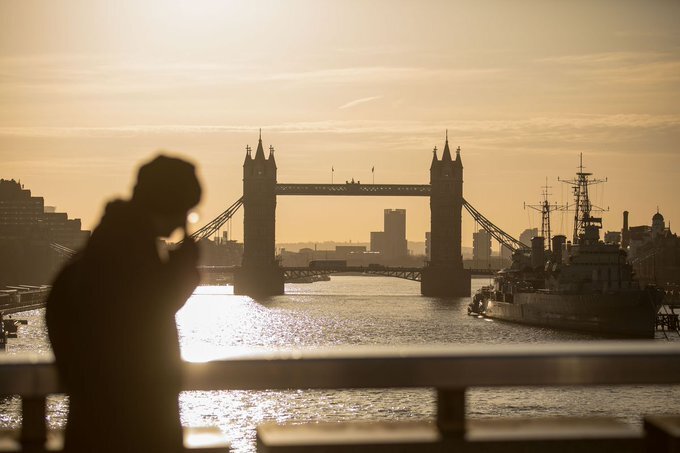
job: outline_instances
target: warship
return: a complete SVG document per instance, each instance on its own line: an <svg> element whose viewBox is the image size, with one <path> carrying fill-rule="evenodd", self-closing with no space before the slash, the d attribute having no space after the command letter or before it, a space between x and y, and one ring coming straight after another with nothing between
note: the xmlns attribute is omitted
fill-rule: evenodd
<svg viewBox="0 0 680 453"><path fill-rule="evenodd" d="M576 180L566 181L573 186L575 200L574 237L569 242L563 234L550 238L549 217L550 207L546 197L542 233L546 235L546 216L547 220L547 250L545 236L533 237L530 247L520 247L513 253L512 266L496 273L493 285L482 288L473 297L468 312L472 314L480 313L489 318L560 329L583 331L612 336L654 338L655 320L663 298L662 292L654 286L641 287L628 261L626 252L617 244L604 243L599 237L603 219L591 215L593 208L588 195L588 185L605 181L589 179L591 173L583 172L582 158Z"/></svg>

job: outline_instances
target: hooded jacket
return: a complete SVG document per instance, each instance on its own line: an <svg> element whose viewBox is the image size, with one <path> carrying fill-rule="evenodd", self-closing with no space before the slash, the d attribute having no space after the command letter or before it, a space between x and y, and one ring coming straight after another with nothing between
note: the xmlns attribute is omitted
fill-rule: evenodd
<svg viewBox="0 0 680 453"><path fill-rule="evenodd" d="M146 211L132 202L117 200L108 204L100 224L94 231L84 250L73 258L58 275L48 299L46 316L49 335L54 351L61 382L71 398L64 450L71 452L180 452L183 446L177 399L181 386L181 363L175 314L191 294L197 283L196 258L176 251L166 263L159 258L155 233Z"/></svg>

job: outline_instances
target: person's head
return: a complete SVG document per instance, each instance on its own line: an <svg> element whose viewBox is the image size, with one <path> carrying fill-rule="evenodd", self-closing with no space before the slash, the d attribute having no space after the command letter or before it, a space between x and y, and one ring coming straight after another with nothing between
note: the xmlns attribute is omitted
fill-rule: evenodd
<svg viewBox="0 0 680 453"><path fill-rule="evenodd" d="M132 197L132 201L149 215L158 236L169 236L175 229L185 226L188 213L200 200L201 194L201 187L195 173L195 167L190 163L181 159L166 156L161 154L140 167Z"/></svg>

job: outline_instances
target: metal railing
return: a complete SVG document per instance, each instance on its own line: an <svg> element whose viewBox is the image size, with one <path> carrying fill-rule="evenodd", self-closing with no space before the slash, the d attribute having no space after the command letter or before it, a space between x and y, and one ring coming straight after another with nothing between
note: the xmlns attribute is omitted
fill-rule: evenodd
<svg viewBox="0 0 680 453"><path fill-rule="evenodd" d="M240 354L203 363L185 363L183 371L183 389L188 390L241 390L407 388L437 388L437 426L441 434L447 436L462 436L465 429L465 390L472 387L668 385L680 384L680 345L637 341L531 345L459 345L393 347L361 346L338 348L323 348ZM25 443L45 439L45 396L61 391L51 355L22 354L18 355L0 355L0 395L21 395L24 414L22 435Z"/></svg>

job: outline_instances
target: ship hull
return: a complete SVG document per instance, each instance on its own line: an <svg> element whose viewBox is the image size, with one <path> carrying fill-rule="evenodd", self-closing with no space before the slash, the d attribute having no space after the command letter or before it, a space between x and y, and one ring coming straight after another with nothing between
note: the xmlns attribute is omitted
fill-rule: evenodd
<svg viewBox="0 0 680 453"><path fill-rule="evenodd" d="M508 321L560 329L591 332L599 334L630 337L653 338L655 329L656 308L645 292L630 291L632 292L609 294L555 294L536 292L514 294L514 303L490 300L485 313L487 317Z"/></svg>

